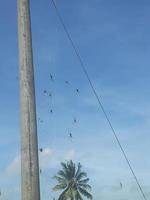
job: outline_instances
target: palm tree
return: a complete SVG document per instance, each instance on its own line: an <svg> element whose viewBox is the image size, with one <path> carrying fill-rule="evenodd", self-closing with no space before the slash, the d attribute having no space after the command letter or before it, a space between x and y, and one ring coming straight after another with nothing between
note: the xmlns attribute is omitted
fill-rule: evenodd
<svg viewBox="0 0 150 200"><path fill-rule="evenodd" d="M89 182L89 178L87 178L87 174L81 170L82 167L80 163L78 163L77 168L76 170L76 167L75 162L74 164L72 160L70 161L65 163L63 162L61 163L62 169L58 172L56 176L54 176L54 179L56 179L58 183L53 189L55 191L63 190L60 196L59 196L58 200L68 200L66 199L75 200L83 200L83 196L87 197L87 198L92 200L92 195L88 192L91 191L91 186L87 183Z"/></svg>

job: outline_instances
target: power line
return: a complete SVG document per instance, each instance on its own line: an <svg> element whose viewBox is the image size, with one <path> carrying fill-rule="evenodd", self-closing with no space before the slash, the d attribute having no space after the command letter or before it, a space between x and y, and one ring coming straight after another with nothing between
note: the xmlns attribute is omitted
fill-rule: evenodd
<svg viewBox="0 0 150 200"><path fill-rule="evenodd" d="M97 92L91 80L88 72L83 61L77 48L68 30L60 13L58 9L54 0L51 0L54 7L56 11L57 17L58 15L59 20L63 27L68 39L69 40L74 51L76 55L78 60L79 60L80 65L85 75L86 76L92 90L94 95L96 98L98 102L99 106L101 109L110 127L121 151L126 161L133 176L142 195L145 200L147 200L146 196L139 181L129 160L123 147L111 122L110 119L107 114L102 102L101 103L100 97L99 97Z"/></svg>

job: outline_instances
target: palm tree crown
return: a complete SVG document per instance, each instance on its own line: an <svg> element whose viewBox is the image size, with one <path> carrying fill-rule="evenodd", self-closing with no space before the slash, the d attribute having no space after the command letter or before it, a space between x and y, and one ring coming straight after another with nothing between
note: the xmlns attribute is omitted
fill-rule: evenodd
<svg viewBox="0 0 150 200"><path fill-rule="evenodd" d="M61 163L62 168L54 178L58 181L58 184L52 189L55 191L63 190L63 191L59 197L58 200L68 200L66 199L75 200L83 200L82 196L84 196L92 200L92 195L88 192L91 191L91 186L87 183L89 182L89 178L87 178L87 174L81 170L82 167L80 163L79 162L76 170L76 168L75 162L74 164L72 160L66 163Z"/></svg>

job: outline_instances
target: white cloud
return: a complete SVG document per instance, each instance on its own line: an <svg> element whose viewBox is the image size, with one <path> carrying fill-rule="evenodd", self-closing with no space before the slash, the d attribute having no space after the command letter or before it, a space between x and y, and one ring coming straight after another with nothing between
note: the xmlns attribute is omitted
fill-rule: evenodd
<svg viewBox="0 0 150 200"><path fill-rule="evenodd" d="M21 160L20 155L19 155L15 157L7 167L6 169L6 173L9 175L20 175L21 167ZM45 148L44 150L43 148L43 152L39 155L40 164L42 167L42 168L46 169L44 168L49 168L51 160L52 154L53 156L53 151L49 148Z"/></svg>
<svg viewBox="0 0 150 200"><path fill-rule="evenodd" d="M39 164L42 169L42 170L52 168L50 167L54 167L59 164L61 160L70 160L75 158L75 154L76 154L74 149L68 150L68 151L63 153L63 155L62 156L58 150L56 154L54 154L54 151L50 148L46 147L48 148L44 148L42 152L40 153L39 158ZM21 162L20 155L19 155L15 157L7 167L6 169L6 173L9 175L20 175L21 167Z"/></svg>
<svg viewBox="0 0 150 200"><path fill-rule="evenodd" d="M65 160L73 160L75 157L76 153L74 149L72 149L68 151L65 156Z"/></svg>
<svg viewBox="0 0 150 200"><path fill-rule="evenodd" d="M20 162L21 164L20 156L16 156L6 169L6 173L9 175L19 175L20 173Z"/></svg>
<svg viewBox="0 0 150 200"><path fill-rule="evenodd" d="M39 161L42 168L43 169L49 168L51 164L51 159L53 155L53 150L49 148L47 148L43 149L43 151L41 154L40 152Z"/></svg>

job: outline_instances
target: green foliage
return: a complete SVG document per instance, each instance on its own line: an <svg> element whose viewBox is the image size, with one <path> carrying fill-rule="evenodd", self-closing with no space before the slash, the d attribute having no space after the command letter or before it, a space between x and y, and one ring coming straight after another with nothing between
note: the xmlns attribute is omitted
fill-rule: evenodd
<svg viewBox="0 0 150 200"><path fill-rule="evenodd" d="M89 178L87 178L87 174L81 170L82 168L82 166L79 162L76 168L75 162L74 164L72 160L66 163L61 163L62 169L58 172L56 176L54 176L54 179L56 179L58 183L53 189L55 191L59 191L61 190L62 192L58 199L59 200L69 200L67 199L74 200L83 200L83 196L84 196L89 199L92 200L92 195L90 194L91 188L91 186L87 183L89 182Z"/></svg>

